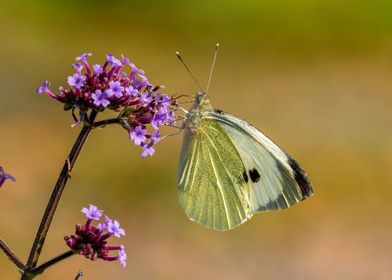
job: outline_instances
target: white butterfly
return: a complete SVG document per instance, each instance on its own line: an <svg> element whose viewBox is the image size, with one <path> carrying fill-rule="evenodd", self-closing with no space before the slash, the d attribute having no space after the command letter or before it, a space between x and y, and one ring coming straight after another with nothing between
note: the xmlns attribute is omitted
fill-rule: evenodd
<svg viewBox="0 0 392 280"><path fill-rule="evenodd" d="M201 92L196 95L195 103L186 116L184 123L185 132L177 176L180 202L186 214L191 220L210 228L223 231L232 229L250 219L254 213L287 208L309 197L313 194L312 186L305 172L294 159L287 154L265 135L253 126L240 118L213 108L206 93Z"/></svg>
<svg viewBox="0 0 392 280"><path fill-rule="evenodd" d="M181 204L190 219L207 227L217 230L229 230L243 223L252 217L253 213L273 210L284 209L311 196L313 192L311 184L305 172L292 157L283 151L265 135L247 122L230 114L212 108L206 93L198 93L194 105L187 115L185 123L185 133L178 171L178 187Z"/></svg>

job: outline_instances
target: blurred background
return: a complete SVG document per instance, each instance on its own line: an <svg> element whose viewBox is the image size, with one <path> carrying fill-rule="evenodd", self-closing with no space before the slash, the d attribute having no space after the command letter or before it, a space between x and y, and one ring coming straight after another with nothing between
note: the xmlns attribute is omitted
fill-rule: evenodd
<svg viewBox="0 0 392 280"><path fill-rule="evenodd" d="M85 221L80 209L90 203L96 204L110 216L119 220L127 233L126 237L115 241L126 246L129 259L125 270L119 264L100 261L92 262L80 256L75 256L50 269L37 279L73 279L81 268L85 279L298 279L392 279L392 225L391 221L392 185L392 113L392 2L383 0L344 1L328 0L166 1L64 1L2 0L0 11L0 116L1 122L0 165L17 178L17 183L8 182L0 190L0 235L22 260L26 260L41 217L60 169L80 129L70 127L73 121L69 113L62 110L62 106L44 95L36 96L35 89L45 80L51 81L53 90L66 83L66 77L71 74L74 58L84 52L93 52L92 63L102 63L105 53L124 54L145 71L152 83L166 85L166 93L193 94L198 89L174 55L178 49L202 84L206 84L215 42L222 44L209 94L214 106L246 119L266 133L297 159L306 170L314 186L315 196L288 210L256 215L248 222L233 231L222 233L211 231L189 221L178 203L175 177L181 142L181 136L169 138L157 145L156 155L141 160L139 151L127 138L125 131L116 126L94 131L83 150L57 211L40 260L45 261L67 250L62 236L73 233L74 224ZM4 255L0 253L0 279L18 279L18 272Z"/></svg>

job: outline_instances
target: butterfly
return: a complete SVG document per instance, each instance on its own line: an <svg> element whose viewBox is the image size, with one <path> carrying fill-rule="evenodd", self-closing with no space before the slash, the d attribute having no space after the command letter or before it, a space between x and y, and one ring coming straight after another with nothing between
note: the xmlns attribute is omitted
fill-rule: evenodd
<svg viewBox="0 0 392 280"><path fill-rule="evenodd" d="M178 189L180 203L189 219L211 229L222 231L230 230L249 220L255 213L283 209L287 208L313 195L312 186L306 173L294 159L280 148L262 132L247 122L235 116L212 107L209 98L205 92L199 92L192 107L186 115L183 128L185 130L177 175Z"/></svg>

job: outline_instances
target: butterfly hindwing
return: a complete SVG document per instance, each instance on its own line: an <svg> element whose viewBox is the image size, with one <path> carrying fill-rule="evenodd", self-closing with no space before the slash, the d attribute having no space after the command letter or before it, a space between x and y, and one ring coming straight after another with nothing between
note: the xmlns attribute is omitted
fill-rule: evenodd
<svg viewBox="0 0 392 280"><path fill-rule="evenodd" d="M248 176L248 180L251 185L249 193L252 207L252 211L256 212L274 210L287 208L300 201L312 195L312 188L307 176L298 163L282 150L266 136L261 132L251 125L237 117L218 110L214 110L206 113L205 117L217 121L230 138L235 147L240 155Z"/></svg>
<svg viewBox="0 0 392 280"><path fill-rule="evenodd" d="M251 206L250 195L249 191L250 185L248 180L246 180L246 172L245 167L237 150L229 136L219 123L215 120L210 118L201 118L197 126L193 128L187 126L186 128L181 155L181 159L178 171L178 186L180 201L187 215L190 219L207 227L219 230L229 230L241 224L250 218L253 213Z"/></svg>

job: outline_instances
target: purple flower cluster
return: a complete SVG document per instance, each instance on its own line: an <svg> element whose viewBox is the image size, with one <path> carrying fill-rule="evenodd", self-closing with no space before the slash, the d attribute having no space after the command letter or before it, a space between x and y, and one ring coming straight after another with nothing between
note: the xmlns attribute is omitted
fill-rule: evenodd
<svg viewBox="0 0 392 280"><path fill-rule="evenodd" d="M126 265L127 255L123 245L112 246L107 244L107 239L113 235L118 238L125 235L125 231L120 226L119 222L115 220L111 220L108 216L105 216L105 222L99 223L96 227L91 224L93 220L98 221L102 216L103 211L98 209L95 205L90 204L89 208L83 208L82 211L88 219L84 225L78 224L76 226L76 231L74 235L64 237L67 244L73 251L90 259L93 260L100 258L107 261L114 261L119 260L124 268ZM118 251L118 256L113 256L109 255L111 251Z"/></svg>
<svg viewBox="0 0 392 280"><path fill-rule="evenodd" d="M123 122L122 124L127 130L129 134L129 138L134 141L135 145L140 146L143 148L142 157L154 154L154 150L153 145L160 140L160 135L158 130L161 125L171 125L175 123L174 110L174 105L171 98L167 95L160 92L161 86L153 86L144 74L144 71L138 68L127 58L122 55L121 60L110 54L107 55L103 65L95 64L91 67L86 59L92 54L87 53L75 58L78 62L72 65L76 72L67 78L69 88L60 87L58 95L54 94L49 88L50 84L47 80L37 89L38 94L45 93L52 98L63 103L65 110L72 110L72 114L77 124L81 122L89 110L94 110L100 112L106 109L113 110L119 112L119 116ZM125 66L130 66L130 74L123 71ZM75 115L75 109L78 109L81 117L78 119ZM152 129L151 134L147 130L147 125L151 125Z"/></svg>
<svg viewBox="0 0 392 280"><path fill-rule="evenodd" d="M0 187L2 186L7 179L9 179L15 182L16 180L12 175L5 173L3 168L0 165Z"/></svg>

